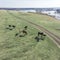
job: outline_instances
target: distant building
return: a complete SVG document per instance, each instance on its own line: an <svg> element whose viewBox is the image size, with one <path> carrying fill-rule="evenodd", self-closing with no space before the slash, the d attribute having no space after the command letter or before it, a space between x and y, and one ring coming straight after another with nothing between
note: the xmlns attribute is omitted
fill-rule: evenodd
<svg viewBox="0 0 60 60"><path fill-rule="evenodd" d="M55 16L56 12L57 11L41 11L41 13L53 16Z"/></svg>
<svg viewBox="0 0 60 60"><path fill-rule="evenodd" d="M36 10L20 10L20 12L27 12L25 13L30 12L36 12Z"/></svg>

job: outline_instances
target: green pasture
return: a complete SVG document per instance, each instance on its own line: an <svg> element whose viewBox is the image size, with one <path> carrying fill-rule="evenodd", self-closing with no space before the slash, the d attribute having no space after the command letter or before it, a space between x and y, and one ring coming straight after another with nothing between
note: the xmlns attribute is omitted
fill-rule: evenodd
<svg viewBox="0 0 60 60"><path fill-rule="evenodd" d="M38 14L32 13L21 13L19 12L15 14L14 12L11 12L17 16L21 17L35 23L42 26L48 30L52 32L60 37L60 20L58 20L52 17L45 15Z"/></svg>
<svg viewBox="0 0 60 60"><path fill-rule="evenodd" d="M45 28L51 29L52 32L54 30L55 33L57 33L58 35L59 35L60 33L58 34L58 32L60 32L60 31L58 31L56 32L56 30L54 29L55 27L53 28L51 26L53 26L53 24L52 23L54 23L54 24L59 23L59 21L56 21L56 20L52 19L52 20L49 20L49 23L46 23L46 21L48 22L48 19L47 18L48 18L48 16L46 16L44 17L44 15L43 16L42 15L38 15L38 14L32 14L32 13L21 13L17 11L5 11L5 10L2 10L0 11L0 60L60 60L60 49L55 45L54 42L49 38L47 36L44 41L41 40L38 42L34 39L37 34L37 33L39 30L36 29L35 27L28 23L29 23L21 19L19 19L11 15L11 14L7 13L10 12L13 13L14 15L21 17L21 18L24 18L28 20L31 20L33 22L37 24L44 26ZM25 37L19 37L18 35L17 37L14 35L20 31L23 30L24 26L28 26L28 30L27 31L28 32L28 35L26 35ZM10 31L9 29L6 29L6 28L8 25L14 25L17 26L15 27L16 28ZM48 28L49 27L49 25L47 26L47 24L52 24L50 25L50 28ZM59 28L59 26L58 26L59 24L54 26L58 26L58 27L55 28ZM54 23L55 20L56 22ZM47 17L46 19L45 17ZM46 25L47 27L45 27ZM45 18L45 21L44 18ZM44 23L45 23L45 24Z"/></svg>

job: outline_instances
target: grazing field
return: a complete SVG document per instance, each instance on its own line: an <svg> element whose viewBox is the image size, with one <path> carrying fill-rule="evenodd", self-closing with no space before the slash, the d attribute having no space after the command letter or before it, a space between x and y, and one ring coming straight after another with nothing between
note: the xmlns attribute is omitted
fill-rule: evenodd
<svg viewBox="0 0 60 60"><path fill-rule="evenodd" d="M46 28L48 28L50 30L51 28L51 31L55 31L53 32L60 36L60 32L59 34L60 31L58 31L54 29L56 27L57 28L59 28L59 26L58 26L60 24L57 23L60 23L59 21L57 21L52 18L51 19L47 16L44 17L44 16L36 14L28 13L20 13L16 11L7 11L1 10L0 13L0 60L60 60L60 50L53 42L50 38L46 37L45 40L40 40L38 43L34 38L36 37L37 33L39 30L38 30L33 26L27 22L21 19L19 19L8 13L10 12L17 16L21 17L22 18L26 18L24 19L31 20L33 22L43 26ZM24 26L28 26L27 32L29 33L24 37L15 36L15 34L22 30L23 30ZM12 30L6 29L8 26L9 25L15 25L16 27ZM58 25L57 25L55 25L55 26L53 29L52 25L53 27L54 25L53 26L52 22L55 24L58 24ZM47 20L48 23L46 23ZM49 23L48 21L49 18ZM45 21L44 19L45 17ZM54 22L55 20L55 23Z"/></svg>
<svg viewBox="0 0 60 60"><path fill-rule="evenodd" d="M37 24L42 26L48 30L52 32L60 37L60 21L52 17L45 15L36 14L32 13L27 13L26 15L23 13L16 13L17 15L15 16L19 16L31 21ZM14 14L13 11L12 13Z"/></svg>

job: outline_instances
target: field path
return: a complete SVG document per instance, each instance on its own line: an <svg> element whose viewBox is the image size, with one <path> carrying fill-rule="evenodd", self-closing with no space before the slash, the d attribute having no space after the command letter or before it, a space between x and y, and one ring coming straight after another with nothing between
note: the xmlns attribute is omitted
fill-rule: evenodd
<svg viewBox="0 0 60 60"><path fill-rule="evenodd" d="M54 43L60 48L60 37L59 37L53 33L49 31L43 27L39 25L32 22L30 21L32 20L28 21L27 19L20 17L17 16L12 13L7 11L8 13L16 18L21 19L33 25L35 28L40 30L46 34L47 34L47 36L51 38L51 41L52 39Z"/></svg>

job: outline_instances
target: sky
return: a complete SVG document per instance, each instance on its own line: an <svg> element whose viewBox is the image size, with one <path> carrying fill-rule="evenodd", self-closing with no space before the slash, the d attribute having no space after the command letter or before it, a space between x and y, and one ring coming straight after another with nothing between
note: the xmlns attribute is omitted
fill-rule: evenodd
<svg viewBox="0 0 60 60"><path fill-rule="evenodd" d="M60 0L0 0L0 8L45 8L56 7L60 7Z"/></svg>

